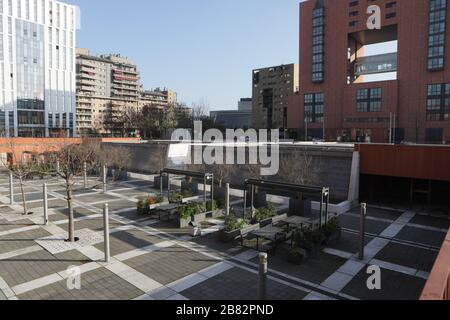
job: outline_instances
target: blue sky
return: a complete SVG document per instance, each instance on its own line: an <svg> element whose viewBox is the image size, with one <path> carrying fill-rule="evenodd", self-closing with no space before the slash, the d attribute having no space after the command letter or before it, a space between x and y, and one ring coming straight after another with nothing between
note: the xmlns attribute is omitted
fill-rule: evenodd
<svg viewBox="0 0 450 320"><path fill-rule="evenodd" d="M139 66L141 73L141 81L147 89L159 86L172 88L178 92L179 100L190 104L205 98L212 110L235 108L240 97L251 97L251 70L262 67L298 62L299 17L298 12L300 0L129 0L125 1L105 0L65 0L79 6L81 11L81 29L77 34L77 46L89 48L93 54L108 53L118 53L130 57Z"/></svg>

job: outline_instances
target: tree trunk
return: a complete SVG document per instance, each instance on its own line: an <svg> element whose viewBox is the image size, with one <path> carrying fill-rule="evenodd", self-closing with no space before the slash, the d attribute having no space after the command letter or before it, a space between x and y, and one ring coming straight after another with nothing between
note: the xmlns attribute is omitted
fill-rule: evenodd
<svg viewBox="0 0 450 320"><path fill-rule="evenodd" d="M68 241L71 242L75 242L75 238L74 233L75 233L74 226L74 214L72 200L72 192L71 187L69 181L66 182L67 199L69 215L69 223L68 230L69 236Z"/></svg>
<svg viewBox="0 0 450 320"><path fill-rule="evenodd" d="M25 217L28 213L27 204L26 196L24 191L23 178L20 174L19 177L20 185L22 197L23 209L23 214Z"/></svg>

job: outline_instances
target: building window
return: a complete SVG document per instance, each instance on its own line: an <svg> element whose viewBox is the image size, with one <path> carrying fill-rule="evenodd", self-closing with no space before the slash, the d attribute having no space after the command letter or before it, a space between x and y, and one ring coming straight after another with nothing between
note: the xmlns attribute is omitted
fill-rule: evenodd
<svg viewBox="0 0 450 320"><path fill-rule="evenodd" d="M387 3L385 7L386 7L386 9L394 8L398 5L397 4L396 2L390 2L388 3Z"/></svg>
<svg viewBox="0 0 450 320"><path fill-rule="evenodd" d="M447 0L430 0L429 3L430 10L429 15L429 33L428 56L428 70L430 71L443 70L445 63L445 46L446 26L446 22Z"/></svg>
<svg viewBox="0 0 450 320"><path fill-rule="evenodd" d="M445 84L432 84L428 86L427 101L427 121L450 121L450 83Z"/></svg>
<svg viewBox="0 0 450 320"><path fill-rule="evenodd" d="M388 19L395 18L396 17L396 13L394 12L386 14L386 19Z"/></svg>
<svg viewBox="0 0 450 320"><path fill-rule="evenodd" d="M357 92L357 98L356 96L357 104L357 112L363 113L370 112L380 112L382 105L382 88L372 88L370 89L359 89Z"/></svg>
<svg viewBox="0 0 450 320"><path fill-rule="evenodd" d="M304 118L306 122L311 123L323 123L324 119L324 93L315 93L311 94L304 94Z"/></svg>
<svg viewBox="0 0 450 320"><path fill-rule="evenodd" d="M312 53L313 56L312 61L312 82L323 82L324 78L324 53L325 55L324 46L325 18L325 11L324 6L313 10L313 30Z"/></svg>

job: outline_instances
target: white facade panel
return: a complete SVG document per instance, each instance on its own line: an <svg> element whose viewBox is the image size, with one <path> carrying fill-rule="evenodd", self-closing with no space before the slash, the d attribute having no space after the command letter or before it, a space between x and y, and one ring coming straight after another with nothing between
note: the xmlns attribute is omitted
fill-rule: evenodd
<svg viewBox="0 0 450 320"><path fill-rule="evenodd" d="M70 119L75 119L75 50L76 44L75 7L61 2L49 0L0 0L0 135L43 136L54 135L64 133L71 134L76 132L75 123L70 123ZM60 125L53 126L59 118ZM62 125L62 119L66 119L66 124ZM74 130L65 130L72 127Z"/></svg>

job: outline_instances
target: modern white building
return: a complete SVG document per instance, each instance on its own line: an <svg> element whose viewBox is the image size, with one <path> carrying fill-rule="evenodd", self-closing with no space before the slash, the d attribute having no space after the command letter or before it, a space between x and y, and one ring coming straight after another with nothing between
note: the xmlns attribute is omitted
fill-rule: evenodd
<svg viewBox="0 0 450 320"><path fill-rule="evenodd" d="M32 137L65 136L73 136L76 132L75 56L76 38L76 7L61 2L49 0L0 0L0 135L5 136Z"/></svg>

